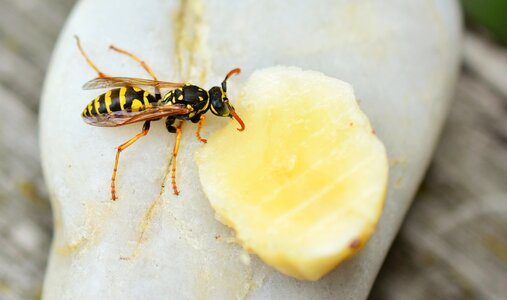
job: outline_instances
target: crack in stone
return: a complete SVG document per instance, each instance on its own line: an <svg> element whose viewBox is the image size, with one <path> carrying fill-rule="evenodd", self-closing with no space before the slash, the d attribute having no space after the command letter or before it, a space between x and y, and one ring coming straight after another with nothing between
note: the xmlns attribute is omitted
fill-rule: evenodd
<svg viewBox="0 0 507 300"><path fill-rule="evenodd" d="M206 46L206 33L204 19L204 6L202 0L181 0L181 4L179 10L175 13L173 25L174 31L174 37L176 60L180 75L182 79L188 81L192 80L201 85L205 83L209 72L210 65L209 52Z"/></svg>

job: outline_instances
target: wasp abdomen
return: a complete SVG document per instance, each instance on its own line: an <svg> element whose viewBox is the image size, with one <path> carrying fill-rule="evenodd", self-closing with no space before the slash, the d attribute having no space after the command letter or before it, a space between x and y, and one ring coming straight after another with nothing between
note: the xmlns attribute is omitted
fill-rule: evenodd
<svg viewBox="0 0 507 300"><path fill-rule="evenodd" d="M82 113L82 117L88 117L106 114L113 112L128 110L129 111L140 111L151 106L151 103L157 102L156 98L150 93L140 88L136 87L128 86L110 90L91 101L84 109Z"/></svg>

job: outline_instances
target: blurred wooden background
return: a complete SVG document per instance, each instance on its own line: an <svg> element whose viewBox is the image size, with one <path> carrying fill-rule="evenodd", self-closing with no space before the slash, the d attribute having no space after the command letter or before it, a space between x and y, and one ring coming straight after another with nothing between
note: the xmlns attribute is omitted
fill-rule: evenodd
<svg viewBox="0 0 507 300"><path fill-rule="evenodd" d="M464 66L456 90L455 99L432 164L397 239L394 243L370 295L372 299L507 299L507 51L484 38L482 34L467 32L464 44ZM38 106L44 75L54 43L75 0L1 0L0 5L0 282L0 299L33 299L39 297L50 243L52 224L50 207L41 172L38 147Z"/></svg>

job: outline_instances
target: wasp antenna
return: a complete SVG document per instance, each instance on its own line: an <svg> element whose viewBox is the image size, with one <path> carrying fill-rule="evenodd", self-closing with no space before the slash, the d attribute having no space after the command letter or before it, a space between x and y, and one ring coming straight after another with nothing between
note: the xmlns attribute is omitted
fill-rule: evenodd
<svg viewBox="0 0 507 300"><path fill-rule="evenodd" d="M224 80L224 81L229 80L227 79L233 75L236 75L240 73L241 71L241 69L240 68L236 68L230 71L229 72L226 76Z"/></svg>
<svg viewBox="0 0 507 300"><path fill-rule="evenodd" d="M236 68L232 70L226 75L226 76L222 83L222 89L223 89L225 93L227 90L226 82L230 76L239 74L241 72L240 68Z"/></svg>
<svg viewBox="0 0 507 300"><path fill-rule="evenodd" d="M230 113L239 124L240 126L241 127L236 129L239 131L244 131L245 127L245 125L243 121L235 111L234 109L230 109Z"/></svg>

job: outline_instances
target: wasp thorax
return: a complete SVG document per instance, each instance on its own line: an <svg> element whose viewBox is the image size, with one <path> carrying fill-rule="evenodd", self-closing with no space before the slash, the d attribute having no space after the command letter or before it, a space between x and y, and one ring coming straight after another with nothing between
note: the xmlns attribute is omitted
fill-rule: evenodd
<svg viewBox="0 0 507 300"><path fill-rule="evenodd" d="M209 90L210 108L213 114L219 116L225 117L229 117L230 116L230 112L229 108L227 104L228 98L227 100L226 94L220 87L216 86L214 87L213 87Z"/></svg>

